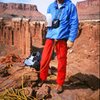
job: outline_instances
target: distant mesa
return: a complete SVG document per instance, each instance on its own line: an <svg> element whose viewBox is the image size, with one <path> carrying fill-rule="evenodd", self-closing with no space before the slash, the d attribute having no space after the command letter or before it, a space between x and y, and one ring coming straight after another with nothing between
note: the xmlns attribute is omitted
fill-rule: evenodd
<svg viewBox="0 0 100 100"><path fill-rule="evenodd" d="M79 20L100 20L100 7L99 9L100 5L100 1L98 0L83 0L85 1L78 2L77 5L78 12Z"/></svg>
<svg viewBox="0 0 100 100"><path fill-rule="evenodd" d="M0 2L0 17L7 18L5 17L9 18L16 17L21 17L22 18L23 17L30 18L35 21L35 20L38 21L36 20L43 21L45 20L45 16L41 13L39 12L37 6L36 5L28 4L24 4L20 3L22 4L16 3L6 3Z"/></svg>

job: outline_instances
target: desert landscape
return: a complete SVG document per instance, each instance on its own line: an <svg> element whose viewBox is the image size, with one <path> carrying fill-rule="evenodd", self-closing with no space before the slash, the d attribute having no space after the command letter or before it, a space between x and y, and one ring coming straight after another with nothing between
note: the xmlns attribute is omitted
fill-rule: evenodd
<svg viewBox="0 0 100 100"><path fill-rule="evenodd" d="M72 48L68 50L67 69L66 79L65 81L64 88L64 92L61 94L57 94L54 89L56 85L57 65L56 51L54 54L50 63L50 69L49 69L47 82L40 87L37 86L39 75L40 74L35 72L33 67L27 66L24 63L25 59L33 52L40 52L41 55L44 45L44 36L46 32L45 27L45 20L46 20L44 15L38 11L38 7L36 5L22 4L8 3L4 3L0 2L0 100L99 100L100 98L100 93L99 95L100 89L100 72L99 74L100 68L100 50L99 52L100 46L100 15L99 17L100 12L99 8L100 4L99 5L99 0L88 0L84 1L78 2L76 6L77 6L79 18L79 27L78 36ZM82 9L85 7L87 9Z"/></svg>

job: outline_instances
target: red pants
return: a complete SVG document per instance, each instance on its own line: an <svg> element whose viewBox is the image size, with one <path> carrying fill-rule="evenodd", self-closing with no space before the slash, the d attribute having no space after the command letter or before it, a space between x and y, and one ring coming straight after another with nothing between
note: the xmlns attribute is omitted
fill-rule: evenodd
<svg viewBox="0 0 100 100"><path fill-rule="evenodd" d="M67 45L65 40L58 40L56 44L56 51L58 63L58 71L57 80L57 84L62 85L64 84L66 73L67 58ZM45 80L47 79L48 72L50 60L52 60L48 58L51 56L53 44L54 42L55 41L51 39L47 39L44 47L41 60L40 67L40 72L41 70L40 75L40 79L44 81ZM45 67L44 69L42 68Z"/></svg>

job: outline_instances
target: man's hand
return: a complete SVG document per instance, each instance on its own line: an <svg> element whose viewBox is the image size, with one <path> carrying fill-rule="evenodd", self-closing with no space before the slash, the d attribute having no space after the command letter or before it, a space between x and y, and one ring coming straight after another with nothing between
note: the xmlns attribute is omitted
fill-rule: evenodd
<svg viewBox="0 0 100 100"><path fill-rule="evenodd" d="M67 42L67 47L70 49L73 45L75 43L69 40Z"/></svg>

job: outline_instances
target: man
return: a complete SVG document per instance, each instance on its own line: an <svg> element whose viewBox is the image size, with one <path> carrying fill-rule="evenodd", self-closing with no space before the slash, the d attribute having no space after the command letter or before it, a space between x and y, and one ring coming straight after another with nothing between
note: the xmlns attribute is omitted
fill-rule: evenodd
<svg viewBox="0 0 100 100"><path fill-rule="evenodd" d="M49 57L51 56L53 46L54 46L53 44L55 43L57 59L58 61L58 68L57 83L56 87L57 93L61 93L63 90L62 86L63 86L65 80L66 72L67 59L66 55L67 57L67 52L68 48L70 48L72 47L77 36L78 28L78 17L76 8L74 4L69 0L57 0L50 4L50 6L48 8L47 13L51 14L52 18L52 26L50 27L48 27L48 29L46 37L47 38L46 41L43 51L41 60L40 69L40 78L42 81L43 83L47 78L49 65L50 61Z"/></svg>

